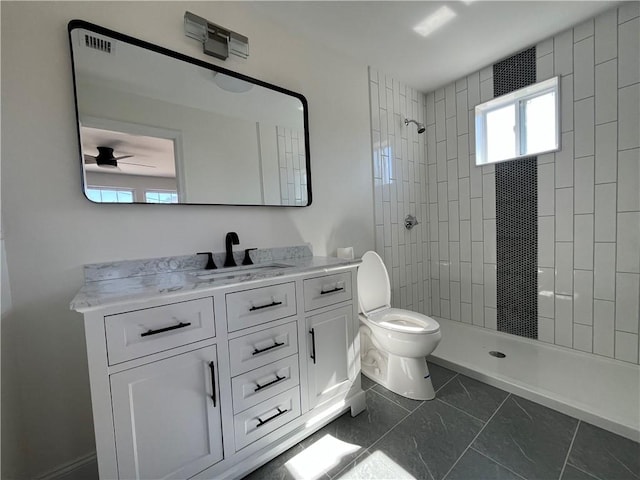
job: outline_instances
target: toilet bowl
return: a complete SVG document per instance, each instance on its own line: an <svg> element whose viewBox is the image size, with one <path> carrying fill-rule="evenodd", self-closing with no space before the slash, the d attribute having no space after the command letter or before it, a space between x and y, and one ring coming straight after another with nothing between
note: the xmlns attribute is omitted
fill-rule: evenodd
<svg viewBox="0 0 640 480"><path fill-rule="evenodd" d="M381 258L377 253L370 251L364 254L357 273L358 295L360 314L361 362L362 373L373 381L402 396L417 400L429 400L436 397L425 357L434 351L441 338L440 326L434 319L416 312L390 307L390 285L387 271Z"/></svg>

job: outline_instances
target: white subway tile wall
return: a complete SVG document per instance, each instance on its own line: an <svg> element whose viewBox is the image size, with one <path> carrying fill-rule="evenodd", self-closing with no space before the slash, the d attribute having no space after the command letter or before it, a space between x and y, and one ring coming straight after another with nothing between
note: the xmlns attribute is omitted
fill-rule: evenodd
<svg viewBox="0 0 640 480"><path fill-rule="evenodd" d="M444 97L436 107L432 97L428 100L425 95L399 82L389 75L369 68L374 184L374 211L376 226L376 250L382 257L388 270L391 284L393 306L430 314L440 309L440 284L435 281L433 293L429 278L432 270L439 272L440 265L448 267L448 263L439 262L438 241L433 242L436 248L429 248L430 235L438 240L438 193L446 210L448 193L445 183L439 192L436 180L436 174L447 175L446 142L442 142L444 167L438 167L436 163L435 142L429 142L434 148L433 154L428 157L434 160L428 165L426 152L427 138L435 140L438 133L445 139L445 132L437 132L434 125L423 134L418 134L415 124L404 125L405 118L413 119L420 123L426 123L425 117L432 118L440 115L444 120L445 112ZM411 230L405 229L404 218L409 214L414 215L420 223ZM430 301L434 292L438 307L432 309ZM432 254L438 268L432 268L429 264ZM439 231L444 235L448 235L448 226ZM445 221L449 212L440 212ZM455 92L448 94L455 99ZM446 293L450 289L447 280Z"/></svg>
<svg viewBox="0 0 640 480"><path fill-rule="evenodd" d="M538 309L539 340L638 364L638 338L640 283L640 173L639 126L640 102L638 9L630 2L538 44L538 70L548 76L559 75L561 79L561 113L562 148L553 159L539 159L538 176L539 294ZM553 72L549 72L547 57L553 57ZM546 166L549 161L555 163L555 172ZM554 291L554 302L547 296Z"/></svg>
<svg viewBox="0 0 640 480"><path fill-rule="evenodd" d="M537 44L536 55L538 82L553 76L561 76L561 151L538 156L538 340L633 363L639 363L640 259L640 72L639 63L640 13L636 2L629 2ZM489 66L433 92L422 94L370 69L376 232L376 248L391 271L393 305L496 330L495 176L493 166L475 167L474 106L493 97L493 68ZM403 126L404 115L426 124L426 134L418 135L415 128ZM407 213L417 214L420 224L410 232L404 230L403 219Z"/></svg>

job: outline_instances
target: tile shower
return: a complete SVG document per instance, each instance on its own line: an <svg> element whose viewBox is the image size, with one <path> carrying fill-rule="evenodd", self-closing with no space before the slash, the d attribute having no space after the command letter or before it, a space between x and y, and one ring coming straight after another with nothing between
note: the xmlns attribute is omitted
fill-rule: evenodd
<svg viewBox="0 0 640 480"><path fill-rule="evenodd" d="M530 174L537 187L535 203L536 268L534 318L527 335L553 344L637 364L640 284L640 151L639 126L640 70L638 59L639 16L636 2L622 5L535 45L535 74L537 82L559 75L561 83L561 151L539 156L528 171L514 174L525 186L531 183L522 176ZM475 167L474 106L494 97L494 68L493 64L426 95L397 82L393 77L370 68L376 247L390 271L393 305L503 332L498 312L506 289L498 273L509 253L496 232L506 193L500 175L515 164ZM424 135L403 124L404 118L414 118L427 126ZM403 219L408 214L416 215L421 224L409 232L404 228Z"/></svg>

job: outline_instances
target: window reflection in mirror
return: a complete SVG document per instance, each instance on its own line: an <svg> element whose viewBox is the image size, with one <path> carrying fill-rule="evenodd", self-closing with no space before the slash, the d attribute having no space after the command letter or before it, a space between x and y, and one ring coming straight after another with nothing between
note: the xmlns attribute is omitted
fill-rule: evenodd
<svg viewBox="0 0 640 480"><path fill-rule="evenodd" d="M90 187L98 186L116 191L131 190L134 203L176 203L293 206L305 206L311 203L309 163L307 104L302 95L262 82L82 21L71 21L69 27L72 51L85 195L95 202L118 203L117 197L89 194Z"/></svg>

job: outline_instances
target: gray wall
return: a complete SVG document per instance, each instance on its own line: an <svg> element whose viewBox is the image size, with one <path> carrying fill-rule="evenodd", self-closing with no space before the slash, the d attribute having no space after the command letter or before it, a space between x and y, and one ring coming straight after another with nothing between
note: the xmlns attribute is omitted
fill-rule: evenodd
<svg viewBox="0 0 640 480"><path fill-rule="evenodd" d="M2 478L37 477L93 452L94 444L82 316L69 310L68 303L83 283L82 264L97 262L187 254L204 250L222 251L225 232L236 231L240 237L240 248L281 246L310 242L317 254L334 254L337 246L353 245L358 256L373 246L373 213L368 121L367 74L366 65L354 65L352 61L287 34L267 22L246 2L2 2L2 106L2 203L3 231L13 308L2 316ZM305 95L309 103L314 205L302 209L238 207L95 205L85 199L81 191L67 24L72 18L80 18L270 82ZM186 9L247 35L251 43L251 56L245 61L233 57L224 63L203 55L201 44L184 36L182 18Z"/></svg>

